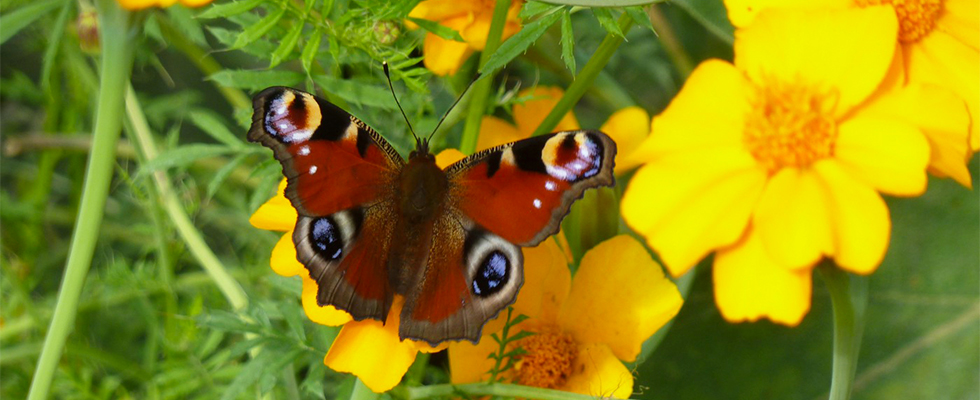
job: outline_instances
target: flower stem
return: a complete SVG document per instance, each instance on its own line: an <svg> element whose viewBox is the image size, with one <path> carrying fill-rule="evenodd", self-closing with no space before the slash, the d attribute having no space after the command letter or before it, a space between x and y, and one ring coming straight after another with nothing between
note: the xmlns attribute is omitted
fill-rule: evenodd
<svg viewBox="0 0 980 400"><path fill-rule="evenodd" d="M818 269L828 289L833 305L834 333L832 379L829 400L845 400L849 398L853 386L861 340L864 326L864 320L868 299L868 278L849 274L832 265L826 263Z"/></svg>
<svg viewBox="0 0 980 400"><path fill-rule="evenodd" d="M470 154L475 151L481 122L486 111L488 98L493 80L493 76L486 76L475 83L470 95L471 100L466 117L460 148L462 154ZM511 0L496 0L494 11L485 46L480 56L479 67L484 65L500 44L508 10L511 4Z"/></svg>
<svg viewBox="0 0 980 400"><path fill-rule="evenodd" d="M135 43L134 15L121 9L115 0L98 0L102 45L101 79L97 103L92 150L87 164L77 221L74 228L64 274L55 309L41 352L28 396L30 400L47 399L54 373L75 320L78 303L87 273L90 268L103 216L115 160L115 149L121 132L123 98L132 69Z"/></svg>
<svg viewBox="0 0 980 400"><path fill-rule="evenodd" d="M522 398L546 400L596 400L596 396L575 393L557 390L502 383L474 383L470 384L442 384L408 388L406 400L414 400L437 397L441 398L450 397L469 397L488 396L510 398Z"/></svg>
<svg viewBox="0 0 980 400"><path fill-rule="evenodd" d="M679 40L671 25L663 15L660 4L654 4L647 8L648 17L656 32L658 40L660 41L683 81L693 71L694 63Z"/></svg>
<svg viewBox="0 0 980 400"><path fill-rule="evenodd" d="M562 97L533 133L532 137L550 132L555 128L561 119L578 101L592 85L596 78L604 68L612 56L625 39L612 33L608 33L590 59L577 75ZM625 13L619 17L618 25L625 36L633 24L632 18Z"/></svg>

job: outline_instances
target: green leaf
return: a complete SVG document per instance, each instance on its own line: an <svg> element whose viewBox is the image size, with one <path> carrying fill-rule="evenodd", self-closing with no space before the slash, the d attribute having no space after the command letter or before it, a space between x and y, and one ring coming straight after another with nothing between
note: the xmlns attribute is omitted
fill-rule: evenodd
<svg viewBox="0 0 980 400"><path fill-rule="evenodd" d="M223 145L205 144L192 144L190 145L180 146L164 151L156 158L143 164L140 173L149 173L174 167L183 167L203 158L219 156L234 152L236 150Z"/></svg>
<svg viewBox="0 0 980 400"><path fill-rule="evenodd" d="M235 1L218 4L214 3L202 12L197 15L198 18L206 19L223 18L243 13L252 9L263 3L264 0L244 0L242 1Z"/></svg>
<svg viewBox="0 0 980 400"><path fill-rule="evenodd" d="M545 0L549 3L571 6L596 7L616 7L639 6L663 2L667 0Z"/></svg>
<svg viewBox="0 0 980 400"><path fill-rule="evenodd" d="M464 42L464 40L461 36L458 31L439 24L433 21L417 18L409 17L408 19L423 29L436 35L444 39L460 42Z"/></svg>
<svg viewBox="0 0 980 400"><path fill-rule="evenodd" d="M616 17L614 17L609 9L603 8L593 8L592 11L601 26L609 33L620 37L624 37L624 35L618 24Z"/></svg>
<svg viewBox="0 0 980 400"><path fill-rule="evenodd" d="M570 14L570 12L566 11L562 13L561 36L560 44L562 52L561 56L566 66L573 74L577 71L576 66L576 61L574 55L574 36Z"/></svg>
<svg viewBox="0 0 980 400"><path fill-rule="evenodd" d="M249 26L243 30L230 49L237 49L245 46L260 38L273 28L285 14L286 8L282 8L266 16L253 25Z"/></svg>
<svg viewBox="0 0 980 400"><path fill-rule="evenodd" d="M729 21L727 17L727 12L721 0L675 0L670 3L682 9L707 30L722 41L730 45L734 43L734 28Z"/></svg>
<svg viewBox="0 0 980 400"><path fill-rule="evenodd" d="M322 33L318 27L306 42L301 55L301 63L304 69L309 75L314 60L318 53L322 37Z"/></svg>
<svg viewBox="0 0 980 400"><path fill-rule="evenodd" d="M554 12L560 9L564 8L564 6L558 5L558 6L538 1L528 1L519 13L519 18L526 20L538 15L546 13Z"/></svg>
<svg viewBox="0 0 980 400"><path fill-rule="evenodd" d="M45 0L36 2L20 8L4 15L0 16L0 44L5 42L21 30L39 18L52 11L57 7L65 2L65 0Z"/></svg>
<svg viewBox="0 0 980 400"><path fill-rule="evenodd" d="M279 64L284 59L289 56L293 49L296 45L305 25L304 21L300 21L295 23L291 29L282 39L281 43L272 54L269 68L272 68Z"/></svg>
<svg viewBox="0 0 980 400"><path fill-rule="evenodd" d="M498 69L505 65L529 48L546 30L560 19L562 14L555 11L554 13L548 14L533 22L524 26L522 30L504 42L490 58L484 66L480 69L480 73L484 76L489 76Z"/></svg>
<svg viewBox="0 0 980 400"><path fill-rule="evenodd" d="M272 86L280 85L285 86L295 86L302 82L304 77L301 73L290 71L267 70L263 71L237 70L222 70L208 77L208 79L225 86L250 90L260 90Z"/></svg>
<svg viewBox="0 0 980 400"><path fill-rule="evenodd" d="M192 123L214 139L233 148L242 148L246 147L245 143L241 140L239 135L235 135L220 118L211 111L201 110L194 110L189 113L189 118Z"/></svg>
<svg viewBox="0 0 980 400"><path fill-rule="evenodd" d="M632 18L635 23L656 33L655 29L652 24L648 16L644 10L640 7L628 7L624 9L627 14Z"/></svg>
<svg viewBox="0 0 980 400"><path fill-rule="evenodd" d="M259 39L239 50L255 56L264 58L269 56L274 51L275 47L272 43L266 40ZM238 35L237 31L233 31L228 29L212 26L208 26L207 29L220 43L230 49L236 40Z"/></svg>
<svg viewBox="0 0 980 400"><path fill-rule="evenodd" d="M338 79L330 76L322 75L317 75L312 78L323 90L351 103L391 110L397 110L397 105L393 99L390 90L387 86L373 86L350 80Z"/></svg>
<svg viewBox="0 0 980 400"><path fill-rule="evenodd" d="M206 45L207 43L202 27L197 19L193 18L193 11L185 7L168 7L165 14L161 13L156 14L158 18L167 18L172 25L181 33L195 44L202 46Z"/></svg>

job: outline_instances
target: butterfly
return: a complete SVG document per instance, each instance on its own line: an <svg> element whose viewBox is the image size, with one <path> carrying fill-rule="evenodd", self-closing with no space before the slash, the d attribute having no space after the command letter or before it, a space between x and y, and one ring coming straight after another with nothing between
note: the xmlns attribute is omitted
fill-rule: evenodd
<svg viewBox="0 0 980 400"><path fill-rule="evenodd" d="M513 302L524 280L522 247L534 246L557 232L572 203L588 188L614 185L613 168L616 145L605 133L591 130L569 131L534 137L480 151L442 169L429 151L429 139L416 139L416 147L405 161L381 135L345 110L311 94L287 87L271 87L254 96L254 115L247 138L271 148L287 179L285 194L298 213L293 239L298 260L317 284L316 304L346 311L356 320L371 319L385 321L396 294L406 299L400 314L399 337L437 344L449 340L478 342L484 324Z"/></svg>

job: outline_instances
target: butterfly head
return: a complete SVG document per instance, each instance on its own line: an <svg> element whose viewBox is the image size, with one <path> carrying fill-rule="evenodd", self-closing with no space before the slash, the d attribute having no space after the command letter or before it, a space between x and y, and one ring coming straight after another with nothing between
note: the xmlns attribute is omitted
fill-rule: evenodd
<svg viewBox="0 0 980 400"><path fill-rule="evenodd" d="M419 159L419 158L434 162L436 157L430 152L429 147L429 138L416 138L416 148L409 154L409 159Z"/></svg>

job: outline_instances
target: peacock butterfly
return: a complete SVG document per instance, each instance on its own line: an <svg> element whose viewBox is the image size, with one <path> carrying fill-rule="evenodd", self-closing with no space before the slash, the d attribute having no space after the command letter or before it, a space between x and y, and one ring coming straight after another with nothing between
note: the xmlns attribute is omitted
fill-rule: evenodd
<svg viewBox="0 0 980 400"><path fill-rule="evenodd" d="M318 285L317 305L330 305L350 313L355 320L372 319L385 321L396 293L406 299L400 315L399 338L425 341L433 345L449 340L478 341L484 324L513 302L523 282L523 257L520 246L533 246L557 232L573 201L581 197L585 189L614 185L613 166L616 145L605 133L589 130L569 131L534 137L480 151L443 169L438 167L425 139L417 141L406 162L377 132L341 108L308 93L285 87L270 87L255 96L253 120L247 137L272 149L287 179L285 194L299 213L293 238L298 258Z"/></svg>

